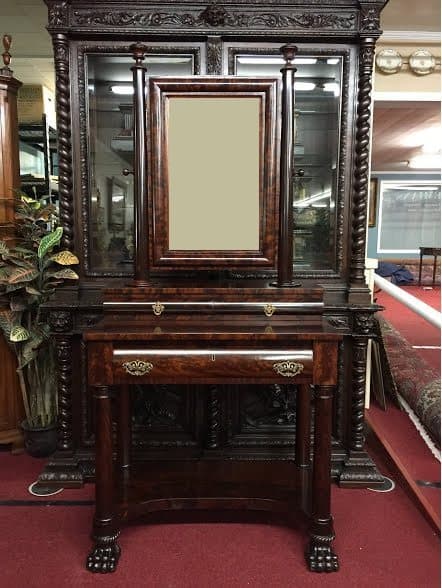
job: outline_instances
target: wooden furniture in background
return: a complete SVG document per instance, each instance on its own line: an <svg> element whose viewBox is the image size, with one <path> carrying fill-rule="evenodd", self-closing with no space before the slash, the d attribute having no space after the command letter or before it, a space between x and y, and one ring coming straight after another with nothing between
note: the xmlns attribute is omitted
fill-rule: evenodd
<svg viewBox="0 0 442 588"><path fill-rule="evenodd" d="M6 34L3 38L3 66L0 70L0 238L12 238L14 234L14 191L20 188L19 163L19 151L17 105L17 92L22 83L13 77L13 72L9 67L11 57L9 51L12 38ZM20 450L24 444L19 424L24 415L18 379L16 371L16 359L1 335L0 338L0 444L12 444L13 450Z"/></svg>
<svg viewBox="0 0 442 588"><path fill-rule="evenodd" d="M419 263L419 270L418 285L421 285L422 275L423 256L433 256L433 264L432 283L433 287L435 285L437 264L437 259L441 254L441 248L431 247L419 247L420 256Z"/></svg>

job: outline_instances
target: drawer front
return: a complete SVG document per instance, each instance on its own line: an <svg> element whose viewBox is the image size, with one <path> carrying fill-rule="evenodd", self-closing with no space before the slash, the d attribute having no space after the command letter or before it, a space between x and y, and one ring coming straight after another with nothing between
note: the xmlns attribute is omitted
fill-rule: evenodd
<svg viewBox="0 0 442 588"><path fill-rule="evenodd" d="M311 378L313 350L305 349L285 351L259 349L255 350L177 350L155 349L143 350L115 349L112 358L114 384L140 381L148 383L163 382L175 383L223 381L256 380L282 382L287 383L299 379Z"/></svg>

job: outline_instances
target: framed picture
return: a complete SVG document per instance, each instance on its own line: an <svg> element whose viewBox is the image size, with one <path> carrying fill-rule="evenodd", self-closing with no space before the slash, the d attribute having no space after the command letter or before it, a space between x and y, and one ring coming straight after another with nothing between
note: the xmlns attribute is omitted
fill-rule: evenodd
<svg viewBox="0 0 442 588"><path fill-rule="evenodd" d="M126 207L127 185L114 177L107 179L108 189L108 227L110 231L123 231L125 227L125 211Z"/></svg>
<svg viewBox="0 0 442 588"><path fill-rule="evenodd" d="M369 208L368 227L376 227L377 209L378 187L378 178L371 178L369 184Z"/></svg>

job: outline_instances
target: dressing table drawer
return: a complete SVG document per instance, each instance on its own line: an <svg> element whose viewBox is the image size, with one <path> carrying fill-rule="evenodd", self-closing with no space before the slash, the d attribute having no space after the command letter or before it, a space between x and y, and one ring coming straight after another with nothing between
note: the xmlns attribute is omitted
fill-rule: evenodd
<svg viewBox="0 0 442 588"><path fill-rule="evenodd" d="M311 349L306 348L293 351L281 350L251 349L180 349L173 350L167 349L113 349L112 368L114 384L140 381L147 382L199 382L215 382L245 380L253 380L289 382L295 380L310 378L312 374L313 354Z"/></svg>

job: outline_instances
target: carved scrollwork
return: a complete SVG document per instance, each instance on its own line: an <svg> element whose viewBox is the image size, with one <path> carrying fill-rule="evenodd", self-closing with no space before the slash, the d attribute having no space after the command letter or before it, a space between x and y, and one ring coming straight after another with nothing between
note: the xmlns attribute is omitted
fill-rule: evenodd
<svg viewBox="0 0 442 588"><path fill-rule="evenodd" d="M359 79L358 104L356 126L356 138L355 161L352 227L352 247L350 267L350 280L353 285L361 286L365 284L365 278L364 273L365 261L366 223L368 191L369 157L371 108L372 73L375 48L373 39L362 39L359 57Z"/></svg>
<svg viewBox="0 0 442 588"><path fill-rule="evenodd" d="M210 389L208 404L208 444L207 442L209 448L214 449L218 448L220 444L221 422L221 407L219 391L214 385Z"/></svg>
<svg viewBox="0 0 442 588"><path fill-rule="evenodd" d="M73 324L72 316L70 312L66 311L50 311L48 319L50 327L53 332L67 332L72 330Z"/></svg>
<svg viewBox="0 0 442 588"><path fill-rule="evenodd" d="M225 26L226 22L230 18L225 8L215 3L213 3L205 8L203 12L200 13L199 18L205 23L212 27Z"/></svg>
<svg viewBox="0 0 442 588"><path fill-rule="evenodd" d="M59 167L59 216L63 231L61 242L62 247L73 250L73 222L72 181L71 131L70 100L69 46L67 35L58 32L53 38L57 94L57 120Z"/></svg>
<svg viewBox="0 0 442 588"><path fill-rule="evenodd" d="M362 451L365 441L364 424L365 391L366 373L367 339L363 338L357 338L353 343L352 387L351 414L351 431L350 448L355 451Z"/></svg>
<svg viewBox="0 0 442 588"><path fill-rule="evenodd" d="M207 74L212 75L222 75L222 41L220 37L213 36L208 38L207 43Z"/></svg>
<svg viewBox="0 0 442 588"><path fill-rule="evenodd" d="M81 9L73 11L73 24L79 26L101 26L147 28L167 28L171 29L182 28L197 28L262 29L276 29L291 28L329 30L351 30L356 28L356 12L349 12L339 15L333 13L293 12L286 14L247 12L230 12L217 4L211 4L201 12L188 12L182 13L161 11L113 11Z"/></svg>
<svg viewBox="0 0 442 588"><path fill-rule="evenodd" d="M356 313L354 316L354 328L356 333L360 335L373 336L375 333L375 319L372 313Z"/></svg>
<svg viewBox="0 0 442 588"><path fill-rule="evenodd" d="M379 7L372 7L362 6L361 10L360 23L360 33L370 33L379 34L381 33L380 26L380 11Z"/></svg>
<svg viewBox="0 0 442 588"><path fill-rule="evenodd" d="M72 429L72 349L71 338L58 335L56 338L56 352L58 371L58 397L59 417L58 448L64 450L71 450L73 446Z"/></svg>
<svg viewBox="0 0 442 588"><path fill-rule="evenodd" d="M247 428L258 429L282 426L293 426L296 418L296 387L292 385L272 385L270 386L254 387L246 397L241 399L241 419L243 423ZM284 440L280 439L273 439L267 439L255 442L259 446L284 446ZM236 439L232 442L236 446L241 446L254 445L253 439L248 439L243 441ZM288 446L292 445L292 441L288 441Z"/></svg>
<svg viewBox="0 0 442 588"><path fill-rule="evenodd" d="M350 325L349 322L349 317L345 316L324 316L324 319L332 326L338 329L348 329Z"/></svg>
<svg viewBox="0 0 442 588"><path fill-rule="evenodd" d="M57 2L49 5L48 15L48 19L49 27L60 27L67 26L68 22L68 16L69 12L68 3L69 2L64 1L60 2Z"/></svg>

